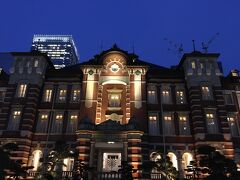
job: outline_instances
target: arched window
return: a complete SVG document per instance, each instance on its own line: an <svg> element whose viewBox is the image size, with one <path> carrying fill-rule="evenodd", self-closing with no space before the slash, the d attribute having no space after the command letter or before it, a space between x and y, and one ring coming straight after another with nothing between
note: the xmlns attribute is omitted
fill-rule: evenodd
<svg viewBox="0 0 240 180"><path fill-rule="evenodd" d="M160 159L161 159L161 155L160 154L156 152L152 152L150 155L150 159L151 161L155 161L155 162Z"/></svg>
<svg viewBox="0 0 240 180"><path fill-rule="evenodd" d="M173 163L173 167L175 167L178 171L178 165L177 158L175 154L171 152L170 152L166 155L171 159L169 160Z"/></svg>
<svg viewBox="0 0 240 180"><path fill-rule="evenodd" d="M185 152L182 156L182 165L183 169L186 169L187 167L190 163L191 160L192 162L193 158L193 157L191 153L186 152L186 154Z"/></svg>
<svg viewBox="0 0 240 180"><path fill-rule="evenodd" d="M40 165L40 159L42 156L43 155L41 150L35 150L34 152L33 150L31 162L31 166L35 166L34 167L32 170L36 171Z"/></svg>
<svg viewBox="0 0 240 180"><path fill-rule="evenodd" d="M63 171L72 171L73 169L74 163L74 159L72 158L66 158L63 160L64 166L63 167Z"/></svg>

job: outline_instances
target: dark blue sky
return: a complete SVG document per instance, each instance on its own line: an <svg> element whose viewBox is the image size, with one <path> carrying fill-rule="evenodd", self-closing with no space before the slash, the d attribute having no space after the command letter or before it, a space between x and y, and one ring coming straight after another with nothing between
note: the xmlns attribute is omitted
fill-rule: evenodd
<svg viewBox="0 0 240 180"><path fill-rule="evenodd" d="M175 54L167 50L171 46L162 39L167 38L179 43L183 43L185 52L192 51L192 39L195 39L197 49L201 51L201 42L209 40L215 33L219 32L220 34L210 46L208 51L221 53L220 59L222 62L226 73L233 68L240 68L239 64L240 56L240 0L0 0L0 52L21 51L29 51L33 34L72 34L76 43L80 56L80 61L85 61L100 51L101 43L104 49L111 47L113 43L117 43L121 48L131 52L134 42L135 51L141 58L150 62L165 66L176 65L179 61L179 57Z"/></svg>

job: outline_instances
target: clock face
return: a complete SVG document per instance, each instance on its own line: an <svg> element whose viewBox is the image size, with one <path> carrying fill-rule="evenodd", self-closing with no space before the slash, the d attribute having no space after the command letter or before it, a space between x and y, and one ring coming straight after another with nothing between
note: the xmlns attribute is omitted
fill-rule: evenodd
<svg viewBox="0 0 240 180"><path fill-rule="evenodd" d="M118 64L114 63L111 65L111 71L114 72L118 72L119 70L120 69Z"/></svg>

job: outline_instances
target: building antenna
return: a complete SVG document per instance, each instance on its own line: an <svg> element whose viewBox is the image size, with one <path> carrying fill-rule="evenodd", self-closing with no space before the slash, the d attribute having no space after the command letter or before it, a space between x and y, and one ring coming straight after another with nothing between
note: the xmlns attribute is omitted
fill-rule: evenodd
<svg viewBox="0 0 240 180"><path fill-rule="evenodd" d="M194 53L196 51L195 44L195 40L192 40L193 49Z"/></svg>
<svg viewBox="0 0 240 180"><path fill-rule="evenodd" d="M184 49L183 48L183 44L181 43L177 43L173 41L168 39L169 38L164 38L165 42L166 40L169 45L168 51L170 51L175 54L178 54L180 57L183 53Z"/></svg>
<svg viewBox="0 0 240 180"><path fill-rule="evenodd" d="M204 53L208 53L208 49L210 44L219 36L219 33L218 32L212 36L209 41L205 43L206 42L202 42L202 48L204 52Z"/></svg>

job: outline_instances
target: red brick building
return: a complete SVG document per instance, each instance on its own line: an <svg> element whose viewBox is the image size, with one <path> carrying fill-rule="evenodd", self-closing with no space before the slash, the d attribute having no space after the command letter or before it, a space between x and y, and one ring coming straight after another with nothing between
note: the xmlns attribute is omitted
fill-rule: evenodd
<svg viewBox="0 0 240 180"><path fill-rule="evenodd" d="M196 158L195 149L202 144L208 144L215 147L225 155L238 161L240 144L239 114L240 100L240 81L238 71L232 71L228 76L224 77L218 62L219 54L194 52L188 54L184 54L178 65L171 68L162 67L140 60L138 56L121 50L115 44L112 48L95 56L91 60L72 66L57 70L53 66L46 55L37 52L17 53L12 53L15 60L9 74L1 70L0 81L0 138L1 144L16 142L20 148L12 154L13 158L23 160L26 164L33 165L35 171L39 165L39 159L46 148L50 151L55 145L55 141L64 141L71 147L79 151L79 158L91 166L96 168L98 172L117 171L122 160L127 161L137 169L145 161L158 158L154 152L164 148L182 177L184 174L184 170L191 160ZM74 160L69 158L64 160L67 166L63 167L63 171L71 171ZM115 165L109 165L110 160L114 160ZM137 177L141 174L137 172L133 175Z"/></svg>

